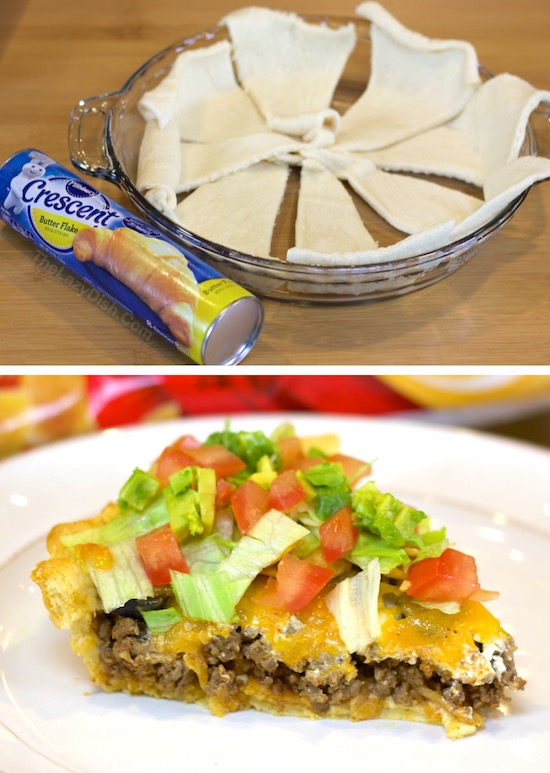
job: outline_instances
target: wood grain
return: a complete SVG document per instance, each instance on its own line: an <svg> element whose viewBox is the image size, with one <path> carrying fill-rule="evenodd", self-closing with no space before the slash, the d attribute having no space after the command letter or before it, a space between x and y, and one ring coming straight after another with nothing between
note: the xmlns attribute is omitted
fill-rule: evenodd
<svg viewBox="0 0 550 773"><path fill-rule="evenodd" d="M445 365L545 365L550 363L550 184L535 186L509 225L463 268L436 285L399 299L368 304L326 308L265 301L266 321L260 340L243 364L253 366L350 365L354 366ZM178 3L171 0L74 3L64 0L32 1L0 4L0 95L3 108L0 126L0 161L24 147L37 147L68 166L67 128L70 111L79 99L117 90L136 69L155 52L191 34L212 27L224 14L245 4L228 0L206 0ZM0 224L0 365L160 365L186 365L191 363L168 344L144 331L136 322L104 311L92 297L85 298L34 246ZM387 0L386 7L407 25L431 36L461 38L474 43L481 62L494 73L513 72L540 88L550 88L548 49L550 14L541 0L463 0L459 3L437 3L432 0ZM355 3L330 0L282 0L261 5L304 12L353 15ZM127 198L111 184L99 182L96 187L130 208ZM550 125L545 126L543 151L550 156Z"/></svg>

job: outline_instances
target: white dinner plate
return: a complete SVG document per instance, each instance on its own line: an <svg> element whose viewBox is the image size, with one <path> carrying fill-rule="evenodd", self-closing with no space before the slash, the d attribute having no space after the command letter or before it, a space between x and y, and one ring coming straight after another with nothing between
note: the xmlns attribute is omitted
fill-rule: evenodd
<svg viewBox="0 0 550 773"><path fill-rule="evenodd" d="M59 443L0 463L0 770L4 773L107 773L125 771L136 773L282 771L420 770L424 773L466 770L511 771L536 769L550 754L550 673L547 650L550 640L550 453L537 448L471 431L394 420L271 414L233 418L232 428L272 430L282 420L293 420L299 434L340 433L344 452L375 461L373 478L380 487L427 511L437 522L445 524L456 547L476 556L482 586L502 593L489 607L516 639L518 671L529 681L524 692L515 694L506 714L488 720L486 728L462 741L449 741L441 727L382 720L359 722L279 718L250 710L215 719L203 707L149 698L104 693L89 683L86 670L70 649L67 632L57 630L49 620L38 591L28 576L37 561L46 556L44 538L49 528L58 522L90 516L115 495L134 466L147 466L160 450L180 434L191 432L201 438L223 426L220 418L183 420L124 430L112 430Z"/></svg>

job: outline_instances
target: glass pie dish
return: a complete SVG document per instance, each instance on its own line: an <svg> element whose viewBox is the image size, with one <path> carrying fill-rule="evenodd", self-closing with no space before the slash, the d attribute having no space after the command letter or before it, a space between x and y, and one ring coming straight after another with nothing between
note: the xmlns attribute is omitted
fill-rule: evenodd
<svg viewBox="0 0 550 773"><path fill-rule="evenodd" d="M73 164L84 173L113 182L125 192L141 215L185 251L189 251L241 285L262 297L304 303L336 304L393 298L433 284L456 271L478 252L485 242L497 233L511 218L529 192L525 190L481 227L464 237L439 249L410 257L365 265L314 266L287 262L284 258L293 238L299 182L297 170L291 171L286 192L275 226L272 242L272 254L282 258L265 258L243 253L203 238L181 226L156 209L139 190L136 183L139 152L146 122L137 107L141 97L156 86L169 72L177 56L183 52L203 47L228 38L227 27L218 27L179 42L154 55L134 73L119 91L81 100L71 114L69 126L69 148ZM357 42L335 91L332 106L342 114L363 93L369 77L370 63L370 23L364 19L304 16L304 20L339 27L353 21L357 35ZM391 244L404 237L350 190L360 214L380 246ZM542 129L545 114L539 110L531 114L520 155L537 155L538 120ZM447 179L445 183L457 190L475 195L476 187ZM481 80L488 80L492 75L480 68ZM441 178L424 175L425 179L441 182Z"/></svg>

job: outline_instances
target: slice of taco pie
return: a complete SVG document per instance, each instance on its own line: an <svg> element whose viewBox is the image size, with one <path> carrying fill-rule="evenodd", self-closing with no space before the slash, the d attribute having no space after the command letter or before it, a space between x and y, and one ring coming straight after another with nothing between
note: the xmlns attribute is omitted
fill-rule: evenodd
<svg viewBox="0 0 550 773"><path fill-rule="evenodd" d="M93 681L103 689L204 704L217 716L249 707L280 715L357 720L384 718L411 720L443 725L449 738L461 738L484 726L486 717L506 701L508 691L525 687L514 665L515 642L483 604L499 594L480 589L475 559L450 546L444 528L435 528L424 513L381 491L370 478L370 463L341 453L337 436L298 438L292 425L281 425L274 433L233 431L228 425L202 442L186 434L164 450L148 470L134 469L114 501L92 519L54 526L48 537L49 556L32 573L54 624L71 632L73 649L85 662Z"/></svg>

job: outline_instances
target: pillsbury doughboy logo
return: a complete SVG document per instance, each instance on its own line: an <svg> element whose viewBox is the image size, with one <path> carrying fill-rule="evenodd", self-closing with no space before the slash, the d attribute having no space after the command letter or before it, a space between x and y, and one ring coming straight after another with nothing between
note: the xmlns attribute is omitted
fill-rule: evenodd
<svg viewBox="0 0 550 773"><path fill-rule="evenodd" d="M69 180L66 186L67 192L71 195L77 198L86 198L93 197L96 193L95 189L90 186L86 182L78 180Z"/></svg>
<svg viewBox="0 0 550 773"><path fill-rule="evenodd" d="M48 167L55 162L47 156L36 151L30 151L28 160L17 175L12 178L8 194L4 202L4 207L8 210L12 209L14 214L20 216L26 212L29 226L44 242L61 251L70 252L75 235L85 228L91 226L112 227L121 217L120 213L111 207L108 199L84 181L63 176L49 176Z"/></svg>
<svg viewBox="0 0 550 773"><path fill-rule="evenodd" d="M12 209L15 215L19 215L25 206L23 200L23 192L29 183L38 178L42 178L46 171L47 166L55 162L47 156L37 151L31 151L29 154L29 161L22 166L20 173L12 178L8 194L3 204L7 210Z"/></svg>

